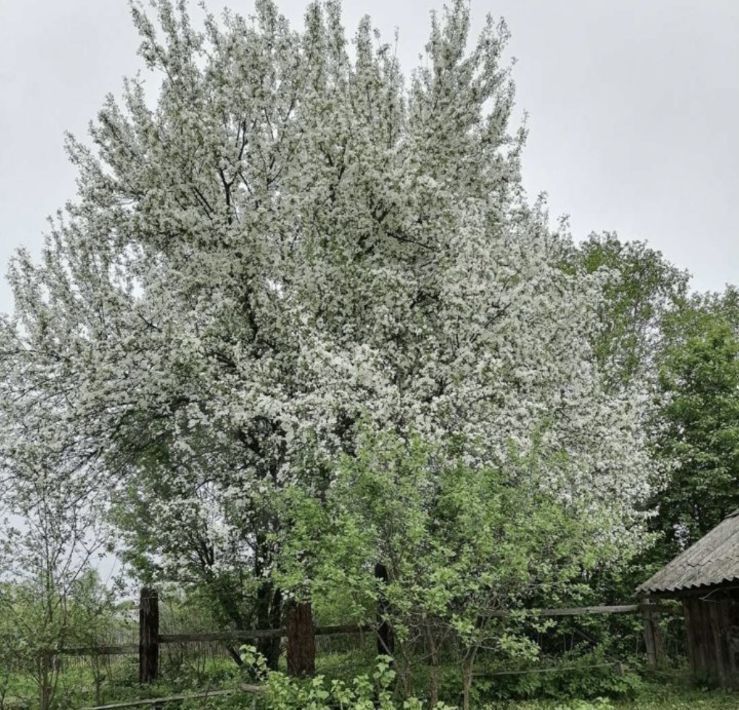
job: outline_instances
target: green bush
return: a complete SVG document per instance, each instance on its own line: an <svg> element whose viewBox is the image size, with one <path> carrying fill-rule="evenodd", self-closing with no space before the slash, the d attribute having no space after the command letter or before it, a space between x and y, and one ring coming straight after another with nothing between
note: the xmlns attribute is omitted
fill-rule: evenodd
<svg viewBox="0 0 739 710"><path fill-rule="evenodd" d="M520 669L516 674L482 677L477 681L475 689L478 702L489 700L540 699L564 699L633 698L644 685L641 677L624 665L612 662L598 649L584 654L564 654L554 665Z"/></svg>
<svg viewBox="0 0 739 710"><path fill-rule="evenodd" d="M265 661L252 646L244 646L241 650L245 672L256 672L265 682L265 693L249 701L250 706L273 710L332 710L336 708L358 710L421 710L425 704L417 698L408 698L397 704L392 690L396 675L391 666L391 658L378 655L375 668L371 675L359 675L350 680L328 679L322 675L303 680L292 678L280 672L267 671ZM435 710L451 710L452 706L438 703ZM234 704L235 698L224 703L223 707L243 707Z"/></svg>

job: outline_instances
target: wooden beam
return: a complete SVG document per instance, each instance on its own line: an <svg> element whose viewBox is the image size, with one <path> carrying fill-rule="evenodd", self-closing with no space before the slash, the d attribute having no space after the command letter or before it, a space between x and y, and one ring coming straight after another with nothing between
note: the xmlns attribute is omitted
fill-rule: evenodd
<svg viewBox="0 0 739 710"><path fill-rule="evenodd" d="M294 677L308 677L315 675L316 644L311 602L305 601L289 600L286 606L287 634L287 667L288 675Z"/></svg>
<svg viewBox="0 0 739 710"><path fill-rule="evenodd" d="M521 675L543 673L554 673L571 672L601 668L612 668L617 671L620 675L624 675L625 671L625 665L621 662L610 662L606 663L594 664L584 666L580 665L564 666L558 666L543 668L531 668L527 669L504 671L483 671L474 673L472 677L479 678L483 678L500 676Z"/></svg>
<svg viewBox="0 0 739 710"><path fill-rule="evenodd" d="M491 612L489 615L495 618L506 618L514 613L524 613L537 616L554 617L559 617L602 614L633 613L639 611L642 606L638 604L631 604L627 605L606 605L565 608L555 608L523 609L513 612L509 610L499 610Z"/></svg>
<svg viewBox="0 0 739 710"><path fill-rule="evenodd" d="M240 630L217 632L189 633L171 634L159 634L159 644L199 642L238 641L247 641L268 638L275 638L282 637L286 635L285 629L256 629L252 630Z"/></svg>
<svg viewBox="0 0 739 710"><path fill-rule="evenodd" d="M287 628L278 629L262 629L240 630L217 632L170 634L159 634L159 642L163 644L174 643L227 641L246 641L265 638L287 637ZM315 632L316 636L351 634L375 631L374 627L369 625L348 624L320 627L316 627Z"/></svg>
<svg viewBox="0 0 739 710"><path fill-rule="evenodd" d="M659 607L651 603L650 598L644 598L643 603L638 606L642 616L644 627L644 635L647 657L647 664L650 669L655 669L662 665L664 654L664 646L661 631L659 624Z"/></svg>
<svg viewBox="0 0 739 710"><path fill-rule="evenodd" d="M62 655L69 655L73 656L84 655L120 655L135 654L139 649L139 644L122 644L120 645L81 646L72 646L59 649L55 653Z"/></svg>
<svg viewBox="0 0 739 710"><path fill-rule="evenodd" d="M255 685L241 684L238 688L219 690L190 694L180 694L156 698L143 699L83 708L82 710L116 710L120 708L124 708L148 706L156 705L168 702L173 702L231 695L238 692L249 693L260 693L264 691L263 687Z"/></svg>

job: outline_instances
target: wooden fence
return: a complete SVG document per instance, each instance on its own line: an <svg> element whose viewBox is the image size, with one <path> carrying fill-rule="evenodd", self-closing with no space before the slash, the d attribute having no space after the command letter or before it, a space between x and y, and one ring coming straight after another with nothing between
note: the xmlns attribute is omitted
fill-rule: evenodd
<svg viewBox="0 0 739 710"><path fill-rule="evenodd" d="M292 647L289 641L289 628L242 630L206 633L158 634L158 613L151 608L151 603L156 603L157 598L154 594L149 596L147 606L142 603L140 618L140 639L139 652L140 682L145 683L156 679L157 675L160 644L189 642L237 641L241 642L270 638L287 638L288 669L292 667L291 658ZM541 617L567 617L593 615L641 613L644 623L644 635L649 668L654 668L659 665L664 650L658 620L659 606L646 601L639 604L609 605L561 608L547 608L527 610L531 614ZM353 634L365 632L378 633L379 626L350 624L314 627L314 636L348 634ZM510 611L499 610L491 613L490 617L505 618L511 615ZM300 663L293 664L299 667Z"/></svg>
<svg viewBox="0 0 739 710"><path fill-rule="evenodd" d="M159 596L156 590L146 587L141 590L139 608L139 644L63 648L59 653L71 655L88 655L139 654L139 683L149 683L157 679L159 674L160 651L161 645L194 642L245 642L271 638L287 638L288 668L292 667L290 656L292 647L289 642L290 628L255 629L197 633L160 633L159 622ZM530 609L525 612L541 617L567 617L612 614L641 614L648 666L653 669L660 665L664 654L664 647L659 624L660 606L645 598L637 604L603 605L579 607ZM346 625L320 626L313 628L313 635L320 636L367 633L378 634L379 640L385 635L379 625L344 624ZM490 613L492 617L503 618L510 616L514 612L501 610Z"/></svg>

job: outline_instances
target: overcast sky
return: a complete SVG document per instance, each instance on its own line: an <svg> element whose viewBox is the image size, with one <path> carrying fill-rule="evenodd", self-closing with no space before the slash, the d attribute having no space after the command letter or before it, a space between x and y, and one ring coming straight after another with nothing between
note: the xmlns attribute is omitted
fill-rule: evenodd
<svg viewBox="0 0 739 710"><path fill-rule="evenodd" d="M517 109L529 112L530 137L524 159L524 181L529 194L548 192L553 217L569 213L574 237L583 239L590 231L615 230L625 239L644 239L694 276L694 288L718 290L739 280L739 241L736 228L739 194L739 0L472 0L473 22L479 29L486 13L505 17L513 34L508 55L516 57ZM45 218L75 194L74 174L61 147L65 129L81 138L107 92L119 93L123 78L142 68L126 0L0 0L0 270L5 273L11 253L21 245L38 254L46 227ZM430 9L441 7L441 0L345 0L346 27L353 29L366 11L389 40L399 28L398 54L406 72L414 65L426 39ZM293 23L301 22L305 1L283 0L281 8ZM12 309L10 294L4 279L0 287L0 312ZM252 0L232 0L230 7L246 15L253 7ZM224 0L208 0L208 7L218 11Z"/></svg>

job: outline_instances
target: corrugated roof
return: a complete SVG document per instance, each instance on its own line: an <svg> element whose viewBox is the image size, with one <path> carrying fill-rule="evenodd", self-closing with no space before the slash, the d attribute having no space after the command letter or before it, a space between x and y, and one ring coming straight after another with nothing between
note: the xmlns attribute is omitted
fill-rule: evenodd
<svg viewBox="0 0 739 710"><path fill-rule="evenodd" d="M718 525L637 588L637 592L673 592L708 586L712 586L733 581L739 581L739 509L726 518Z"/></svg>

